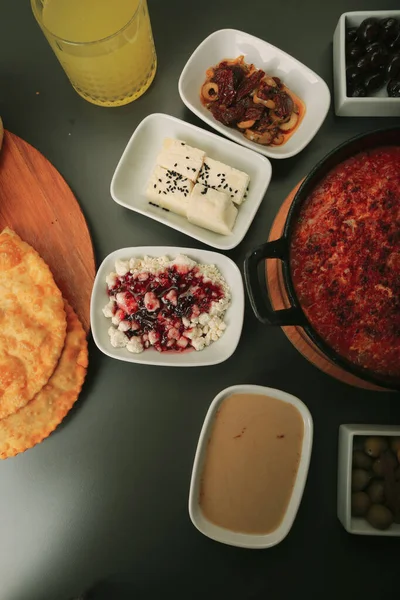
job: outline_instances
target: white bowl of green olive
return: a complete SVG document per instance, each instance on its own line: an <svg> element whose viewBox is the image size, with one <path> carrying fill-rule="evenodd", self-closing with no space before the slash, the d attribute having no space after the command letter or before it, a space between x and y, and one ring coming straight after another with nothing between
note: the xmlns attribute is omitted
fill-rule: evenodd
<svg viewBox="0 0 400 600"><path fill-rule="evenodd" d="M362 425L345 424L339 427L338 479L338 518L349 533L363 535L400 536L400 426Z"/></svg>

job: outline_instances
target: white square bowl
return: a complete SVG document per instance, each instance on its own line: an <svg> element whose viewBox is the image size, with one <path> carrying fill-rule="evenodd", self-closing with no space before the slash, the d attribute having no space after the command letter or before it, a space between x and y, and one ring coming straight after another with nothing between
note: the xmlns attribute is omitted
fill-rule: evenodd
<svg viewBox="0 0 400 600"><path fill-rule="evenodd" d="M388 17L395 17L400 19L400 10L387 11L360 11L343 13L339 19L334 35L333 42L333 62L334 94L335 112L337 116L366 117L380 116L385 117L396 116L400 116L400 98L391 98L387 96L386 89L386 85L371 96L363 98L354 98L347 96L346 84L345 32L347 27L358 27L365 18L374 17L381 19Z"/></svg>
<svg viewBox="0 0 400 600"><path fill-rule="evenodd" d="M219 253L191 248L147 246L145 247L134 247L118 249L107 256L100 265L95 278L91 299L90 314L93 339L100 350L105 354L118 360L134 363L149 365L175 367L193 367L208 366L220 363L228 359L234 352L239 342L243 325L244 313L244 290L242 278L239 269L231 259ZM125 348L115 348L111 345L108 333L111 321L104 316L102 310L109 300L106 287L106 277L110 272L115 271L115 259L127 259L146 256L157 257L166 255L172 258L179 254L183 254L199 263L216 265L225 279L231 291L232 299L224 319L227 326L223 336L217 341L200 351L193 351L180 353L158 352L154 348L150 348L139 354L133 354Z"/></svg>
<svg viewBox="0 0 400 600"><path fill-rule="evenodd" d="M243 32L231 29L223 29L215 32L206 38L197 48L186 63L179 80L179 92L182 100L188 108L209 125L224 135L238 143L271 158L282 159L291 157L303 150L316 134L324 121L330 106L330 94L328 86L317 74L288 54L276 47L258 38ZM306 110L303 120L294 135L282 146L264 146L247 140L241 133L218 122L200 101L200 89L206 78L206 70L227 58L235 58L243 54L247 63L252 63L270 75L280 77L284 84L303 100Z"/></svg>
<svg viewBox="0 0 400 600"><path fill-rule="evenodd" d="M337 512L339 519L347 531L352 534L396 537L400 536L400 524L392 524L390 528L386 530L379 530L372 527L365 519L351 516L351 489L352 467L352 458L354 438L358 436L400 436L400 426L380 425L361 425L348 424L339 426L338 468Z"/></svg>
<svg viewBox="0 0 400 600"><path fill-rule="evenodd" d="M156 113L148 116L138 126L127 145L115 171L111 184L111 197L120 205L149 217L215 248L226 250L236 247L242 240L246 234L264 197L271 178L272 170L269 160L249 150L241 148L226 139L168 115ZM250 184L247 197L239 208L238 216L231 235L226 236L212 232L190 223L184 217L151 205L145 195L147 184L156 162L157 155L165 137L181 139L190 145L205 151L207 155L228 165L247 173L250 177Z"/></svg>
<svg viewBox="0 0 400 600"><path fill-rule="evenodd" d="M313 422L310 412L304 403L296 397L280 390L262 386L244 384L232 386L223 390L216 396L208 409L200 435L194 461L191 479L189 497L189 513L193 524L203 534L216 541L230 545L253 549L265 549L278 544L286 537L291 528L297 513L302 497L308 473L313 441ZM199 500L202 475L209 441L218 409L225 399L234 393L243 394L259 394L269 396L293 405L298 409L303 419L304 433L299 466L291 497L283 520L276 530L268 534L260 535L240 533L220 527L208 520L202 512Z"/></svg>

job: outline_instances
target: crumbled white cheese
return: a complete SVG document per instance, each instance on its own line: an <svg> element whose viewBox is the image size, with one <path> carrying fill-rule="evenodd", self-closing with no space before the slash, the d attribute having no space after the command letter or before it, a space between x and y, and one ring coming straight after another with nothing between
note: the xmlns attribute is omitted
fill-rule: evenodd
<svg viewBox="0 0 400 600"><path fill-rule="evenodd" d="M205 341L203 337L194 337L196 338L192 339L192 345L195 349L196 351L200 351L204 349L205 345Z"/></svg>
<svg viewBox="0 0 400 600"><path fill-rule="evenodd" d="M114 312L115 304L114 300L110 299L106 306L101 310L106 318L110 318L113 316Z"/></svg>
<svg viewBox="0 0 400 600"><path fill-rule="evenodd" d="M124 276L129 272L130 268L129 261L120 259L116 259L115 264L115 269L118 276Z"/></svg>
<svg viewBox="0 0 400 600"><path fill-rule="evenodd" d="M198 320L200 324L201 325L205 326L206 325L209 323L210 317L208 313L203 313L199 316Z"/></svg>
<svg viewBox="0 0 400 600"><path fill-rule="evenodd" d="M110 341L112 346L116 348L122 348L126 346L128 342L128 338L127 337L124 333L113 327L108 328L108 333L110 337Z"/></svg>
<svg viewBox="0 0 400 600"><path fill-rule="evenodd" d="M106 276L106 283L108 287L108 288L112 288L116 285L118 278L116 273L114 272L112 272Z"/></svg>
<svg viewBox="0 0 400 600"><path fill-rule="evenodd" d="M135 353L140 353L144 351L143 345L141 341L138 337L132 337L127 344L126 347L130 352Z"/></svg>
<svg viewBox="0 0 400 600"><path fill-rule="evenodd" d="M129 321L125 320L124 320L119 323L118 328L120 331L125 332L131 329L131 324Z"/></svg>

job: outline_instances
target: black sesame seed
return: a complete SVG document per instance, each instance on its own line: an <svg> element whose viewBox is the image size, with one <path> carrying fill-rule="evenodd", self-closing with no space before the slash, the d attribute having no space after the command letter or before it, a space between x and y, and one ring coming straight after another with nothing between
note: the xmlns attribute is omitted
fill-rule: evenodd
<svg viewBox="0 0 400 600"><path fill-rule="evenodd" d="M192 171L195 172L196 170L196 168L192 168Z"/></svg>
<svg viewBox="0 0 400 600"><path fill-rule="evenodd" d="M161 194L161 190L160 189L158 193Z"/></svg>
<svg viewBox="0 0 400 600"><path fill-rule="evenodd" d="M191 158L188 156L184 157L188 160Z"/></svg>
<svg viewBox="0 0 400 600"><path fill-rule="evenodd" d="M157 186L155 183L153 187L156 188Z"/></svg>
<svg viewBox="0 0 400 600"><path fill-rule="evenodd" d="M186 144L182 142L181 141L181 145L184 146Z"/></svg>
<svg viewBox="0 0 400 600"><path fill-rule="evenodd" d="M233 191L231 187L229 187L229 191L232 192Z"/></svg>
<svg viewBox="0 0 400 600"><path fill-rule="evenodd" d="M158 180L161 184L162 181L163 180L159 178Z"/></svg>
<svg viewBox="0 0 400 600"><path fill-rule="evenodd" d="M226 189L228 186L228 184L225 184L223 189Z"/></svg>
<svg viewBox="0 0 400 600"><path fill-rule="evenodd" d="M165 196L167 192L165 191L163 191L163 193Z"/></svg>
<svg viewBox="0 0 400 600"><path fill-rule="evenodd" d="M238 190L237 191L236 189L234 193L237 194Z"/></svg>
<svg viewBox="0 0 400 600"><path fill-rule="evenodd" d="M175 162L174 167L177 167L177 163L176 164Z"/></svg>
<svg viewBox="0 0 400 600"><path fill-rule="evenodd" d="M170 212L169 209L163 207L162 209L167 212Z"/></svg>

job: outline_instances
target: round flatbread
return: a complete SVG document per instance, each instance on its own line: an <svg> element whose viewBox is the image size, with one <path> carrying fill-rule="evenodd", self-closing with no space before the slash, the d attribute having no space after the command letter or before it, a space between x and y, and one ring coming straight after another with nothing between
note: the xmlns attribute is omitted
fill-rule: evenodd
<svg viewBox="0 0 400 600"><path fill-rule="evenodd" d="M61 293L55 283L49 268L34 249L22 240L11 230L7 228L0 235L0 419L4 418L27 404L47 382L55 369L64 344L66 329L66 317Z"/></svg>
<svg viewBox="0 0 400 600"><path fill-rule="evenodd" d="M70 306L65 302L65 308L67 316L67 334L65 340L65 345L58 364L51 378L42 390L24 407L14 414L0 421L0 458L4 459L13 456L30 448L39 443L51 433L63 419L77 399L85 378L88 361L88 352L85 332L78 318Z"/></svg>

